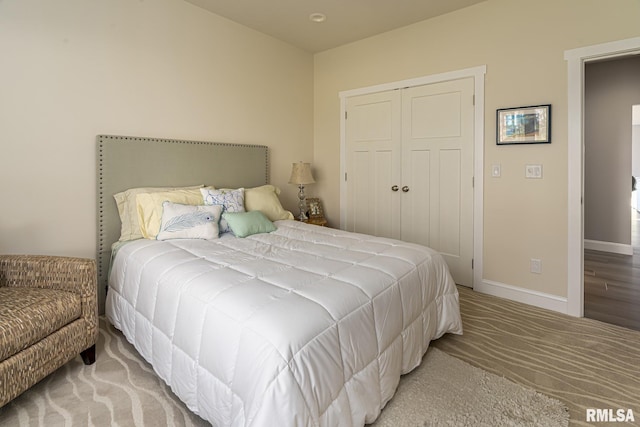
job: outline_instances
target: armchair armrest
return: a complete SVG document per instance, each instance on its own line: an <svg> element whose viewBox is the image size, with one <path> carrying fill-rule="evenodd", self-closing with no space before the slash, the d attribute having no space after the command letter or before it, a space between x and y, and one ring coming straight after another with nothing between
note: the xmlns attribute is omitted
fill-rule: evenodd
<svg viewBox="0 0 640 427"><path fill-rule="evenodd" d="M80 294L82 303L82 312L81 317L87 321L87 328L90 336L97 336L98 328L97 285L96 264L94 259L57 256L35 255L0 255L0 286L29 287L56 289Z"/></svg>

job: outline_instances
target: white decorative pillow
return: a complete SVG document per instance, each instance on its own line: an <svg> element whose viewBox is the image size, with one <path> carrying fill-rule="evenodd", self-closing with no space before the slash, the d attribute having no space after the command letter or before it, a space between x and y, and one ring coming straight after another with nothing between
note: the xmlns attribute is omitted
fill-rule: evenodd
<svg viewBox="0 0 640 427"><path fill-rule="evenodd" d="M202 188L201 191L205 205L223 205L222 213L229 212L245 212L244 201L244 188L235 189L233 190L215 190L206 188ZM220 221L220 233L230 232L231 230L226 220L223 217Z"/></svg>
<svg viewBox="0 0 640 427"><path fill-rule="evenodd" d="M211 240L219 237L219 230L218 225L222 212L222 206L218 205L187 205L165 201L163 204L163 210L160 230L156 237L157 240L180 239L186 238Z"/></svg>
<svg viewBox="0 0 640 427"><path fill-rule="evenodd" d="M203 200L202 195L199 189L180 189L171 191L136 194L136 204L138 215L138 221L141 233L144 238L151 239L155 239L160 229L163 209L163 203L166 201L188 205L203 205Z"/></svg>

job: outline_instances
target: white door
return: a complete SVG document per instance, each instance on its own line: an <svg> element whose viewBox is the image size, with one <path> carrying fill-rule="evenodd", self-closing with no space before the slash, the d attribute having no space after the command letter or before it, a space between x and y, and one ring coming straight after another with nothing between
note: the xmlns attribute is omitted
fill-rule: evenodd
<svg viewBox="0 0 640 427"><path fill-rule="evenodd" d="M472 78L409 88L403 91L402 174L402 191L406 190L401 199L401 240L423 244L439 251L445 259L456 283L468 286L473 285L473 191L474 83Z"/></svg>
<svg viewBox="0 0 640 427"><path fill-rule="evenodd" d="M401 176L401 92L397 90L346 98L346 154L347 204L346 229L355 232L400 239L400 195L396 192L391 191L391 186L399 184Z"/></svg>
<svg viewBox="0 0 640 427"><path fill-rule="evenodd" d="M393 238L425 245L438 250L446 260L456 283L472 287L473 280L472 262L473 252L473 196L474 80L470 78L371 94L350 97L346 99L347 116L345 121L347 190L346 230Z"/></svg>

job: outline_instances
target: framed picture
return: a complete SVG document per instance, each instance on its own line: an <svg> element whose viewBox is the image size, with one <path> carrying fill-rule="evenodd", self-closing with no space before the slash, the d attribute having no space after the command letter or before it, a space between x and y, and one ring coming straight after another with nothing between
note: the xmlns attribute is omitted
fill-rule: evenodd
<svg viewBox="0 0 640 427"><path fill-rule="evenodd" d="M319 218L324 218L324 214L321 202L318 198L308 198L307 201L308 216L310 219Z"/></svg>
<svg viewBox="0 0 640 427"><path fill-rule="evenodd" d="M520 144L528 144L551 143L551 104L544 105L523 107L502 109L497 109L497 145Z"/></svg>

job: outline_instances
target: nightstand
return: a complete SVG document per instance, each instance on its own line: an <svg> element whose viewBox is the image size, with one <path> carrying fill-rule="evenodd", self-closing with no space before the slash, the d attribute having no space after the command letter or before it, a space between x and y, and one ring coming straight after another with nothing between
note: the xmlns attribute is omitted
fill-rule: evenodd
<svg viewBox="0 0 640 427"><path fill-rule="evenodd" d="M323 217L317 217L315 218L308 218L307 220L301 221L308 224L316 225L321 226L326 226L328 225L328 221ZM298 218L295 218L296 221L300 221Z"/></svg>
<svg viewBox="0 0 640 427"><path fill-rule="evenodd" d="M310 218L306 221L305 222L309 224L321 226L327 226L328 222L324 217L320 217L318 218Z"/></svg>
<svg viewBox="0 0 640 427"><path fill-rule="evenodd" d="M308 198L306 200L308 219L304 220L303 222L314 225L323 226L327 226L329 222L325 219L321 201L317 198ZM296 220L300 220L297 217Z"/></svg>

